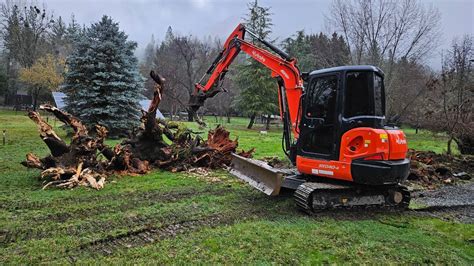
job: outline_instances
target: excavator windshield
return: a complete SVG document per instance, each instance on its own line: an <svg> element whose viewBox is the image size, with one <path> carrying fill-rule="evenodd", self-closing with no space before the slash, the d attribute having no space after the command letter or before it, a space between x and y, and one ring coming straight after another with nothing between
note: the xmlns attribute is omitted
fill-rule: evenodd
<svg viewBox="0 0 474 266"><path fill-rule="evenodd" d="M383 78L375 72L363 71L346 72L345 100L344 113L344 117L348 118L360 116L374 116L383 117L385 112Z"/></svg>

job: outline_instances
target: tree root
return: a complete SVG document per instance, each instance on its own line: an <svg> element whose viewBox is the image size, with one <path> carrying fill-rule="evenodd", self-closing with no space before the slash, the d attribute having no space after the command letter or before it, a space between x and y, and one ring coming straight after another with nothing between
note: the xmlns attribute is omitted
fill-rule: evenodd
<svg viewBox="0 0 474 266"><path fill-rule="evenodd" d="M198 167L211 168L224 168L231 163L231 153L236 152L238 141L229 139L229 132L219 126L209 131L207 141L203 141L199 135L194 132L175 123L156 119L156 114L158 106L161 102L165 79L158 74L152 71L150 75L156 83L153 98L147 111L142 110L141 125L130 138L126 139L112 148L103 144L108 132L106 128L100 125L95 125L94 134L90 135L89 130L79 119L64 111L50 105L43 105L39 108L52 114L66 125L72 128L74 132L69 145L58 136L50 125L37 112L31 111L27 114L37 125L42 139L49 148L51 155L42 159L31 153L27 153L25 161L21 163L26 167L41 169L40 179L44 180L43 190L50 187L67 188L73 188L77 186L84 186L99 189L104 187L107 177L113 174L126 175L136 175L148 173L154 167L168 170L173 172L184 171ZM240 153L246 156L251 156L252 151ZM171 145L164 139L171 141Z"/></svg>

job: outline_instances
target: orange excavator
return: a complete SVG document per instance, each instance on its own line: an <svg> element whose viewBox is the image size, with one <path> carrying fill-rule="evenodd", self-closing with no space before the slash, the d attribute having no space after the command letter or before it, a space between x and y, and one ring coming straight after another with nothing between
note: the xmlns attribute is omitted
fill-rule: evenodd
<svg viewBox="0 0 474 266"><path fill-rule="evenodd" d="M278 195L283 188L296 190L294 194L297 205L305 211L312 212L323 209L360 206L374 206L407 207L410 200L410 193L400 183L406 180L409 173L410 162L406 157L408 148L405 134L399 129L385 125L384 73L378 68L373 66L342 66L319 70L308 73L301 73L297 66L297 61L286 53L239 24L227 39L222 50L202 78L195 86L195 92L188 105L196 111L203 105L206 99L214 96L222 90L221 85L228 68L239 53L243 52L271 70L271 75L276 79L280 112L283 124L282 147L290 161L296 166L296 170L280 169L274 168L263 162L234 155L230 172L268 195ZM260 43L260 47L244 39L247 34Z"/></svg>

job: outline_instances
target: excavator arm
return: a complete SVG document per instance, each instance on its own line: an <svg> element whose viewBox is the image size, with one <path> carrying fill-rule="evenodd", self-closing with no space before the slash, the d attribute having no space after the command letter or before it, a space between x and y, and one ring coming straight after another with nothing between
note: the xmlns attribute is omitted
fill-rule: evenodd
<svg viewBox="0 0 474 266"><path fill-rule="evenodd" d="M303 83L300 72L296 64L296 60L287 55L287 54L270 43L260 38L252 32L246 29L244 25L239 24L230 35L226 41L222 50L199 82L195 84L195 92L189 103L190 107L197 111L204 103L206 99L214 96L222 90L220 86L230 66L238 54L242 51L266 67L271 70L271 75L277 79L278 83L278 89L280 113L285 125L285 144L288 149L291 143L290 130L297 139L298 135L298 118L300 98L303 90ZM245 40L245 34L249 34L272 52L257 46ZM207 81L203 82L206 77L208 77Z"/></svg>

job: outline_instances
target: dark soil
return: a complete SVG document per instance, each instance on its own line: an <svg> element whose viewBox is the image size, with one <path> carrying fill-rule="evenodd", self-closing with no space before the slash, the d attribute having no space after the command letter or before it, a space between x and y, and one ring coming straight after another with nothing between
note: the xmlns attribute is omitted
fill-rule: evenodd
<svg viewBox="0 0 474 266"><path fill-rule="evenodd" d="M408 181L429 189L433 189L445 184L452 184L464 181L465 180L470 180L474 174L474 156L464 155L460 155L452 156L454 155L437 154L433 152L410 150L408 156L411 160L411 167L410 174L408 177Z"/></svg>

